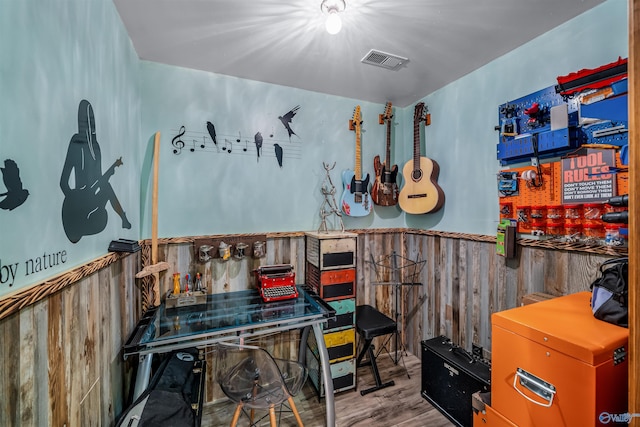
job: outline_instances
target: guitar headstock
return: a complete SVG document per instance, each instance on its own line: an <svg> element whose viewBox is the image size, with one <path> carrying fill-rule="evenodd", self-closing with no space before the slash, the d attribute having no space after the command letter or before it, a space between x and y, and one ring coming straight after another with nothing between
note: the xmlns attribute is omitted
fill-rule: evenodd
<svg viewBox="0 0 640 427"><path fill-rule="evenodd" d="M422 101L416 104L414 111L414 124L419 124L421 121L425 121L425 126L430 125L430 114L428 113L428 109Z"/></svg>
<svg viewBox="0 0 640 427"><path fill-rule="evenodd" d="M361 106L357 105L354 110L353 116L351 120L349 122L349 130L356 130L356 128L360 128L362 121L360 107Z"/></svg>
<svg viewBox="0 0 640 427"><path fill-rule="evenodd" d="M387 101L384 112L383 114L379 114L379 124L383 125L386 121L390 122L393 116L392 111L392 103Z"/></svg>
<svg viewBox="0 0 640 427"><path fill-rule="evenodd" d="M415 105L414 112L414 121L415 123L419 123L420 121L425 120L426 108L424 102L420 102Z"/></svg>

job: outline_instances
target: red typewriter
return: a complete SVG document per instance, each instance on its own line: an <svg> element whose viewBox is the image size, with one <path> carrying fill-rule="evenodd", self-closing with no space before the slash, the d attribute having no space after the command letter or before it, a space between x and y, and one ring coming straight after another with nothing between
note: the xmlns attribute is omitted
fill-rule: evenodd
<svg viewBox="0 0 640 427"><path fill-rule="evenodd" d="M270 302L298 298L298 292L295 283L295 273L291 264L280 264L278 265L270 265L258 267L255 271L258 290L264 302Z"/></svg>

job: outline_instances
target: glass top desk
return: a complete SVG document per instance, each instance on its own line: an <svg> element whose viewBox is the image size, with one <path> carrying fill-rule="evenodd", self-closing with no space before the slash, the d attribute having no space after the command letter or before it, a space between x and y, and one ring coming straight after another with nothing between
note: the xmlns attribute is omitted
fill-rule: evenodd
<svg viewBox="0 0 640 427"><path fill-rule="evenodd" d="M136 355L140 358L133 398L137 399L148 386L150 378L152 357L154 353L162 353L192 347L201 347L222 342L237 342L241 339L255 337L295 329L305 329L304 338L308 333L308 329L312 328L317 342L326 394L325 399L326 406L327 426L331 427L335 426L335 412L332 380L328 354L321 326L325 322L333 315L331 308L305 287L298 285L298 298L264 303L256 289L207 295L206 303L172 308L167 308L164 303L148 311L139 322L124 346L124 357ZM299 357L304 358L305 338L300 343Z"/></svg>

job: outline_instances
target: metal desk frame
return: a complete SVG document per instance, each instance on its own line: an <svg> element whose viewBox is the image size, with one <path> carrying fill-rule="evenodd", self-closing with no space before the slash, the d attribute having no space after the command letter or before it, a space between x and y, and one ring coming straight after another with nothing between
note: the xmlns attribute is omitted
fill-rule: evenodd
<svg viewBox="0 0 640 427"><path fill-rule="evenodd" d="M299 286L299 297L308 301L313 308L313 312L298 315L288 318L278 319L257 323L248 323L230 327L207 329L194 334L157 339L147 336L147 330L150 325L144 325L145 331L139 343L133 346L129 344L125 345L124 358L134 355L138 356L138 369L135 384L133 400L137 399L149 385L153 355L191 347L201 347L223 342L231 342L246 338L252 338L297 329L304 329L301 337L306 337L310 328L312 328L317 342L326 394L325 398L327 427L335 427L335 412L333 382L330 368L329 357L324 338L321 325L328 321L328 313L304 288ZM299 360L304 363L306 339L300 341ZM254 291L239 291L223 294L229 296ZM237 316L243 314L236 311ZM152 316L157 317L157 313Z"/></svg>

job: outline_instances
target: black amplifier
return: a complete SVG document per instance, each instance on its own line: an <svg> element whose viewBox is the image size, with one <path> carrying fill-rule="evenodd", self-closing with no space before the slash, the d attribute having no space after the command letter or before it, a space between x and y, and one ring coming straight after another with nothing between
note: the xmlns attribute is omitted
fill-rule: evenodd
<svg viewBox="0 0 640 427"><path fill-rule="evenodd" d="M473 423L472 414L472 394L479 391L485 392L490 391L490 380L491 374L489 362L480 357L471 354L462 348L452 343L450 339L444 336L440 336L429 340L422 341L422 384L421 395L456 425L460 427L472 427Z"/></svg>

